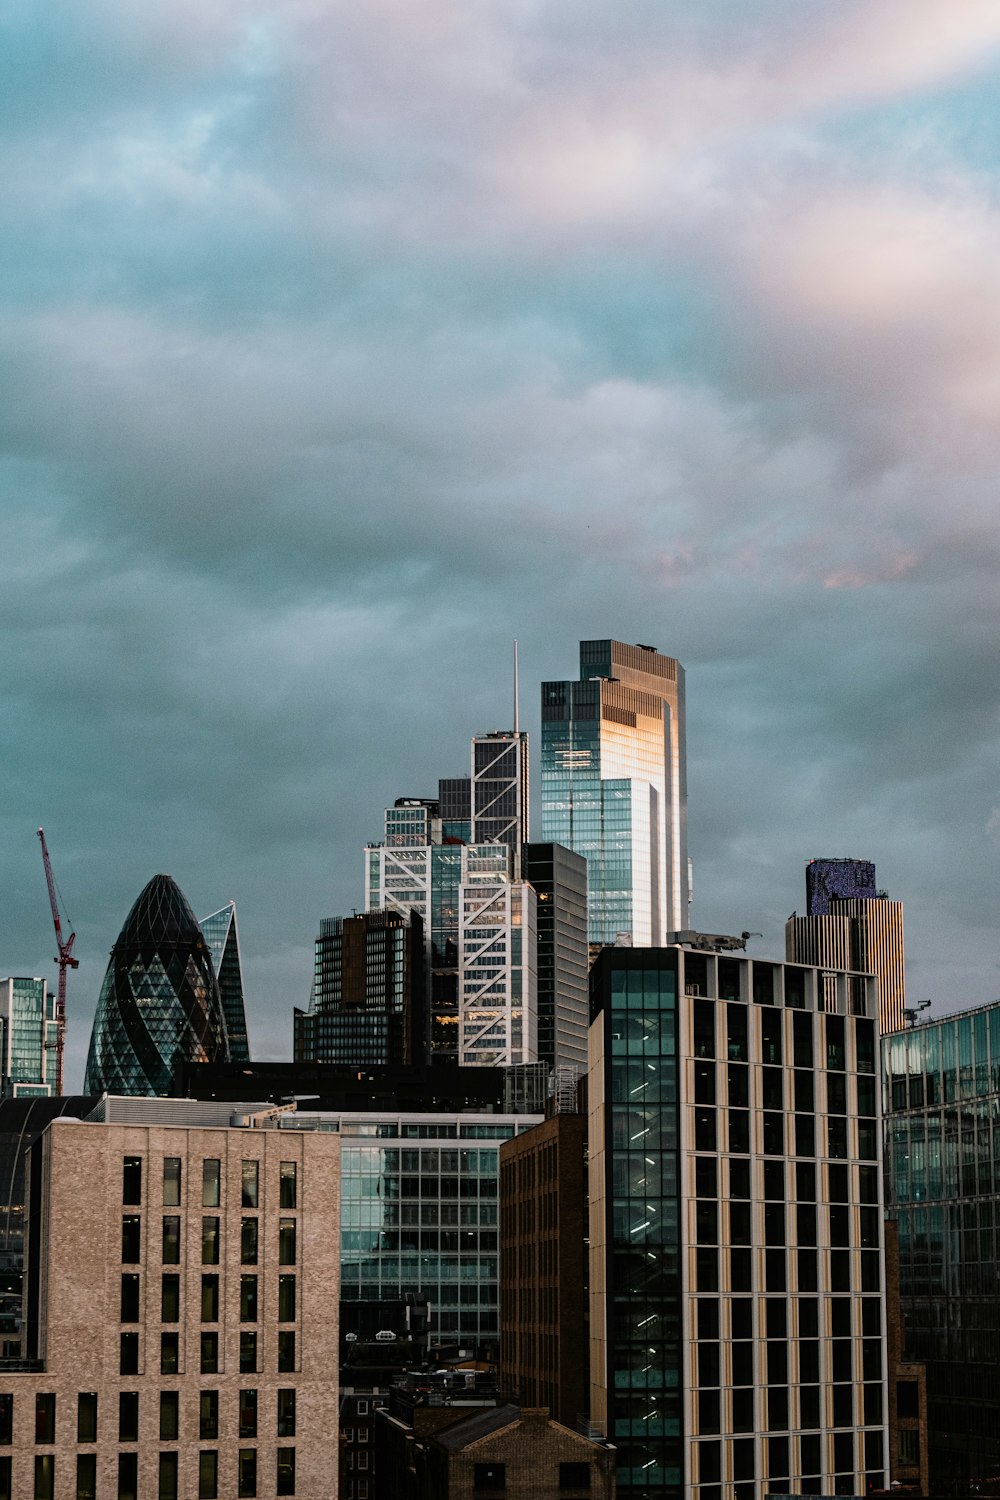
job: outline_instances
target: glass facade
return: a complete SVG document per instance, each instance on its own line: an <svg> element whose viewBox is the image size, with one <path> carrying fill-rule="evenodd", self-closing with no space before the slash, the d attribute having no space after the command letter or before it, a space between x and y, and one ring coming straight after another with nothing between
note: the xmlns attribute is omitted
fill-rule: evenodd
<svg viewBox="0 0 1000 1500"><path fill-rule="evenodd" d="M427 1055L427 1023L425 1003L425 959L423 926L418 913L408 919L393 911L374 911L350 918L335 918L323 921L315 946L315 964L310 1011L295 1010L294 1054L296 1062L328 1062L360 1067L424 1063Z"/></svg>
<svg viewBox="0 0 1000 1500"><path fill-rule="evenodd" d="M219 987L226 1024L231 1062L249 1061L249 1050L241 960L240 956L235 902L230 902L220 910L201 920L199 925L209 947Z"/></svg>
<svg viewBox="0 0 1000 1500"><path fill-rule="evenodd" d="M222 1062L230 1060L224 1011L209 948L186 898L169 875L155 875L136 900L114 946L98 1002L87 1063L85 1088L88 1093L108 1092L126 1095L169 1095L177 1061Z"/></svg>
<svg viewBox="0 0 1000 1500"><path fill-rule="evenodd" d="M591 943L613 943L619 933L627 932L638 945L659 944L688 925L688 872L686 838L686 789L683 667L654 650L612 641L581 642L580 681L548 682L542 684L542 837L585 855L588 865L589 934Z"/></svg>
<svg viewBox="0 0 1000 1500"><path fill-rule="evenodd" d="M884 1108L886 1117L888 1205L898 1219L901 1299L904 1317L906 1358L926 1362L931 1481L935 1490L1000 1477L1000 1436L996 1424L997 1392L1000 1387L1000 1303L995 1289L1000 1247L1000 1003L889 1035L882 1042Z"/></svg>
<svg viewBox="0 0 1000 1500"><path fill-rule="evenodd" d="M499 1337L498 1234L498 1155L501 1142L538 1124L539 1116L405 1115L377 1120L370 1115L297 1114L283 1118L282 1128L338 1130L341 1136L341 1296L344 1302L399 1302L409 1294L430 1303L429 1326L433 1342L495 1343Z"/></svg>
<svg viewBox="0 0 1000 1500"><path fill-rule="evenodd" d="M0 1094L4 1097L46 1097L55 1093L55 1047L57 1032L55 1013L56 996L50 993L45 979L34 977L14 977L0 981Z"/></svg>
<svg viewBox="0 0 1000 1500"><path fill-rule="evenodd" d="M587 1062L587 1032L589 1024L589 956L587 926L587 866L585 858L557 844L526 843L522 850L522 874L536 891L536 975L537 1057L551 1067L571 1067L585 1072Z"/></svg>

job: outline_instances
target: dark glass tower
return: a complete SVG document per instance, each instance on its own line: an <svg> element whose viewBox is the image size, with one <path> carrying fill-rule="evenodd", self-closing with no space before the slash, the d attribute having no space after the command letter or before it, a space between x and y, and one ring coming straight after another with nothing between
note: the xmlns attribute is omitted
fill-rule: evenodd
<svg viewBox="0 0 1000 1500"><path fill-rule="evenodd" d="M112 950L95 1017L87 1065L85 1091L92 1094L169 1095L174 1069L181 1060L219 1062L231 1060L222 1000L209 948L188 902L170 875L154 875L137 899Z"/></svg>
<svg viewBox="0 0 1000 1500"><path fill-rule="evenodd" d="M219 985L225 1018L231 1060L237 1062L249 1060L249 1052L243 981L239 944L235 902L229 902L226 906L200 921L201 930L208 943Z"/></svg>

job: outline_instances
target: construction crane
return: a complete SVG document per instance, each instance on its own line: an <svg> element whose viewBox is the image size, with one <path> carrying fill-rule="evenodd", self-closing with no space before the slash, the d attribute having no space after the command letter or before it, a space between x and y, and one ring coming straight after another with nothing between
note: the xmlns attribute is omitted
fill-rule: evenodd
<svg viewBox="0 0 1000 1500"><path fill-rule="evenodd" d="M79 968L79 960L72 955L76 934L72 930L64 941L57 892L43 828L36 831L40 841L47 885L58 951L56 959L59 971L56 1011L56 1095L61 1096L64 1091L64 1059L66 1024L66 996L67 968Z"/></svg>

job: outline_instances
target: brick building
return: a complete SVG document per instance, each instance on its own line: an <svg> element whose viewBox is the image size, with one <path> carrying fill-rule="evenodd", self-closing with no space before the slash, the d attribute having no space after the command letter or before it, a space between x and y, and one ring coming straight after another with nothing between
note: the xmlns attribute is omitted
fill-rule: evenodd
<svg viewBox="0 0 1000 1500"><path fill-rule="evenodd" d="M336 1226L339 1200L339 1142L330 1136L263 1129L85 1122L55 1119L30 1152L27 1174L24 1359L0 1369L0 1497L165 1500L295 1495L301 1500L333 1500L337 1492L337 1324L339 1256Z"/></svg>
<svg viewBox="0 0 1000 1500"><path fill-rule="evenodd" d="M587 1259L586 1116L560 1113L500 1147L501 1387L529 1407L546 1407L560 1423L573 1427L588 1405L589 1330L586 1313Z"/></svg>

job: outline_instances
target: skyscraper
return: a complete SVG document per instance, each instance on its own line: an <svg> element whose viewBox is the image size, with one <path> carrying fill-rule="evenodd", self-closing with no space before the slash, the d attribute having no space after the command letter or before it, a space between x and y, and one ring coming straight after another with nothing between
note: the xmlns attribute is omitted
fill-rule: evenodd
<svg viewBox="0 0 1000 1500"><path fill-rule="evenodd" d="M529 832L529 804L528 737L523 731L495 731L472 738L471 817L471 843L501 842L517 850L527 840Z"/></svg>
<svg viewBox="0 0 1000 1500"><path fill-rule="evenodd" d="M239 944L235 902L229 902L223 908L200 920L199 925L208 944L219 986L225 1018L231 1060L236 1062L249 1060L249 1052L243 981Z"/></svg>
<svg viewBox="0 0 1000 1500"><path fill-rule="evenodd" d="M600 640L580 642L580 680L542 683L542 837L584 854L588 864L589 935L591 943L611 943L625 931L637 946L662 944L669 933L687 929L689 893L686 823L686 773L684 671L680 664L651 647Z"/></svg>
<svg viewBox="0 0 1000 1500"><path fill-rule="evenodd" d="M187 899L169 875L154 875L136 900L113 947L95 1015L86 1072L86 1093L99 1094L106 1091L129 1095L168 1095L175 1065L182 1059L209 1062L230 1060L225 1014L209 948Z"/></svg>
<svg viewBox="0 0 1000 1500"><path fill-rule="evenodd" d="M865 860L812 860L806 867L807 907L809 914L801 918L795 914L786 922L786 957L788 961L817 965L830 970L849 969L875 974L878 983L880 1030L890 1033L904 1026L905 996L905 974L902 902L889 900L885 893L875 890L875 865Z"/></svg>
<svg viewBox="0 0 1000 1500"><path fill-rule="evenodd" d="M49 992L45 979L36 977L13 977L0 980L0 1097L45 1097L55 1094L55 1049L57 1029L55 1014L55 996Z"/></svg>
<svg viewBox="0 0 1000 1500"><path fill-rule="evenodd" d="M296 1062L330 1062L358 1067L424 1064L427 1052L426 961L422 919L417 911L405 916L389 909L322 921L315 947L315 970L309 1011L294 1010L294 1056Z"/></svg>
<svg viewBox="0 0 1000 1500"><path fill-rule="evenodd" d="M570 1067L584 1073L587 1065L587 1034L589 1022L589 957L587 933L587 863L584 857L558 844L527 843L522 846L522 875L536 891L537 1056L551 1067Z"/></svg>

